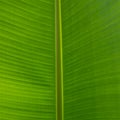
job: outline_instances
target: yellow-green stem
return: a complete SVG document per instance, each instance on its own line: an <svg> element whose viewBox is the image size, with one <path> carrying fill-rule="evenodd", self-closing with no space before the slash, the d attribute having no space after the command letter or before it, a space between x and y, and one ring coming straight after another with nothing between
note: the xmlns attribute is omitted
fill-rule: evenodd
<svg viewBox="0 0 120 120"><path fill-rule="evenodd" d="M55 19L56 24L55 22L55 24L56 28L55 26L56 36L56 120L64 120L64 107L63 92L63 59L62 55L63 57L62 52L62 24L61 9L61 0L56 0L56 2L55 7L56 5L55 12L56 10Z"/></svg>

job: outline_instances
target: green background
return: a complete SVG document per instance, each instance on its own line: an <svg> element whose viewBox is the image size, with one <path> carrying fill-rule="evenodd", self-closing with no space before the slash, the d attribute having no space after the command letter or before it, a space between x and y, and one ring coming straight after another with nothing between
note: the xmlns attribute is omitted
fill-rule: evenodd
<svg viewBox="0 0 120 120"><path fill-rule="evenodd" d="M62 15L58 17L62 19L62 38L63 46L59 49L63 50L63 72L64 97L64 105L60 107L64 107L64 120L120 120L120 48L120 0L61 0L62 4L61 3ZM56 33L55 28L55 0L0 0L0 120L56 120L56 55L56 50L55 45L56 41L55 37Z"/></svg>

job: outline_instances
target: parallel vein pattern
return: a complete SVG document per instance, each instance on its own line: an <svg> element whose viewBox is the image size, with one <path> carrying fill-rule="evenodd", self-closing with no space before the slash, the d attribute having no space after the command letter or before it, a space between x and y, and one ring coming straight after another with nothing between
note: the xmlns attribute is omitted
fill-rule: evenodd
<svg viewBox="0 0 120 120"><path fill-rule="evenodd" d="M120 120L120 9L119 11L120 5L120 0L62 0L63 37L63 49L64 81L64 112L65 120Z"/></svg>
<svg viewBox="0 0 120 120"><path fill-rule="evenodd" d="M55 32L54 28L55 28L54 12L55 4L54 0L0 0L0 120L55 120Z"/></svg>

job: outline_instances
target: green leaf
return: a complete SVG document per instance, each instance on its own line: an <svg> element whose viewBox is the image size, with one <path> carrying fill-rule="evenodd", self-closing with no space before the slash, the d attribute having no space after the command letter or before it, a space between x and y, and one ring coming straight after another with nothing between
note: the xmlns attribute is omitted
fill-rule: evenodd
<svg viewBox="0 0 120 120"><path fill-rule="evenodd" d="M120 120L120 105L119 100L120 74L120 35L119 31L120 27L120 1L118 0L0 0L0 120L67 120Z"/></svg>
<svg viewBox="0 0 120 120"><path fill-rule="evenodd" d="M120 12L119 8L120 8L120 0L62 0L62 5L63 41L63 58L64 78L63 76L64 84L64 112L65 120L120 120L120 97L119 93L120 83L120 15L119 17Z"/></svg>
<svg viewBox="0 0 120 120"><path fill-rule="evenodd" d="M56 109L55 100L56 99L55 92L55 24L54 26L55 20L54 9L55 5L54 0L0 0L0 59L0 120L55 120L56 115L55 113Z"/></svg>

